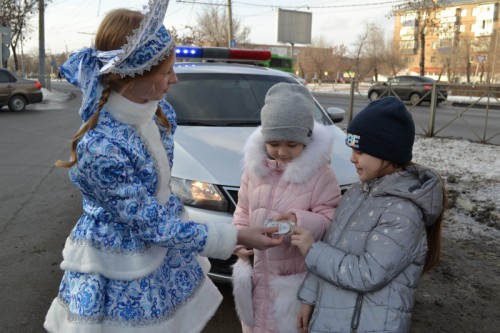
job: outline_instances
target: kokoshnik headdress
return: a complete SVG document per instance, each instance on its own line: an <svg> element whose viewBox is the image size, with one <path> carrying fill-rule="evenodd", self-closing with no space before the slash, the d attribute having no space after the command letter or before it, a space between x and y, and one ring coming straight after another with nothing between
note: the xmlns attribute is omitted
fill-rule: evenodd
<svg viewBox="0 0 500 333"><path fill-rule="evenodd" d="M108 73L118 74L122 77L140 75L149 70L170 55L175 46L174 42L166 28L162 25L169 2L169 0L149 0L148 8L138 29L134 30L132 36L127 37L127 43L117 50L105 51L100 51L93 48L84 48L72 53L67 61L59 67L61 73L72 84L81 88L83 94L82 99L82 105L79 111L81 118L86 122L97 110L98 101L102 93L102 87L99 83L101 75Z"/></svg>

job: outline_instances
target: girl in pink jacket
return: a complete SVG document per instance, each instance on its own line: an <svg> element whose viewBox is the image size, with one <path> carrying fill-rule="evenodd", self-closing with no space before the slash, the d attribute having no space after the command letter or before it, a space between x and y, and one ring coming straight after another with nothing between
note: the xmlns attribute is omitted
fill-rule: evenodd
<svg viewBox="0 0 500 333"><path fill-rule="evenodd" d="M330 225L336 207L342 195L335 175L329 164L333 142L332 130L326 126L314 121L314 100L308 89L301 85L285 83L277 83L268 92L261 113L261 125L249 138L244 149L244 168L237 207L234 214L233 224L240 228L263 225L266 220L286 220L290 223L310 230L316 240L321 239ZM300 305L296 295L307 270L301 253L287 239L281 246L261 251L239 247L235 251L239 258L233 269L233 290L237 312L242 323L243 332L264 333L285 333L298 332L295 324Z"/></svg>

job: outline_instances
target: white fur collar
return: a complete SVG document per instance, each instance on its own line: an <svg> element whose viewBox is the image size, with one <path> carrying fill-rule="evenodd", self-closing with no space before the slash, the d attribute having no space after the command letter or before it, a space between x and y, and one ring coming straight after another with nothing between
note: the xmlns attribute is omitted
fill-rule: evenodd
<svg viewBox="0 0 500 333"><path fill-rule="evenodd" d="M157 101L149 101L143 104L132 102L116 92L112 91L106 104L107 111L112 114L114 118L123 123L137 126L141 126L152 119L157 109Z"/></svg>
<svg viewBox="0 0 500 333"><path fill-rule="evenodd" d="M330 161L333 145L333 130L328 126L315 122L312 136L310 142L305 148L302 154L287 164L283 177L284 180L292 183L302 183L310 179L319 168ZM261 125L251 134L244 147L243 167L248 171L250 175L257 177L263 177L269 174L271 170L267 162L268 159L265 146L265 142L261 133Z"/></svg>

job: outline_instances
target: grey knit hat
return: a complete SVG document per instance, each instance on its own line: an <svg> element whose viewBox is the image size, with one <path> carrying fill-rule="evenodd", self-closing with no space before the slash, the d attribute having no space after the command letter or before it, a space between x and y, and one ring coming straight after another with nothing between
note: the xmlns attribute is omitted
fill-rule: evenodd
<svg viewBox="0 0 500 333"><path fill-rule="evenodd" d="M314 125L314 101L312 96L308 89L302 85L286 83L278 83L270 88L265 98L265 104L261 111L262 134L265 142L274 141L292 141L306 145L309 143Z"/></svg>
<svg viewBox="0 0 500 333"><path fill-rule="evenodd" d="M350 147L378 158L400 164L406 164L412 160L412 152L415 136L415 126L411 115L402 101L398 98L392 96L380 99L372 102L357 114L347 128L346 144Z"/></svg>

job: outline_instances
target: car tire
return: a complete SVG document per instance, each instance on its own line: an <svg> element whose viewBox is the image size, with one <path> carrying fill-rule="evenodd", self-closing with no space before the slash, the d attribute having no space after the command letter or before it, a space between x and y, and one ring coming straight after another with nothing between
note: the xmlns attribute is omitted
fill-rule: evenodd
<svg viewBox="0 0 500 333"><path fill-rule="evenodd" d="M369 94L369 99L372 101L374 101L380 98L378 97L380 96L378 92L374 90L375 91L371 91Z"/></svg>
<svg viewBox="0 0 500 333"><path fill-rule="evenodd" d="M16 96L12 96L10 100L8 105L10 110L13 112L19 112L24 111L27 105L27 101L26 98L20 95L14 95Z"/></svg>
<svg viewBox="0 0 500 333"><path fill-rule="evenodd" d="M413 105L419 105L420 103L421 96L417 93L412 93L410 96L409 100L412 106Z"/></svg>

